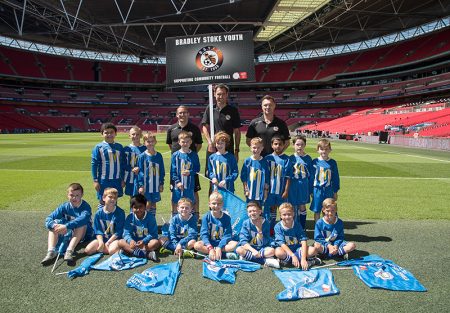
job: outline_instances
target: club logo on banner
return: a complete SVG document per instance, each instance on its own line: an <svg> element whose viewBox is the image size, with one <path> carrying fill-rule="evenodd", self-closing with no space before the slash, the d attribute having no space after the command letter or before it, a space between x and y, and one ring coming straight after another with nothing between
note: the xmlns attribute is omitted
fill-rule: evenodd
<svg viewBox="0 0 450 313"><path fill-rule="evenodd" d="M199 69L205 72L213 72L219 69L223 62L223 55L221 50L216 47L208 46L204 47L198 51L196 59L196 64Z"/></svg>
<svg viewBox="0 0 450 313"><path fill-rule="evenodd" d="M186 37L176 37L166 38L166 56L167 86L170 87L232 82L255 81L253 37L252 32L235 32L231 33L195 35Z"/></svg>

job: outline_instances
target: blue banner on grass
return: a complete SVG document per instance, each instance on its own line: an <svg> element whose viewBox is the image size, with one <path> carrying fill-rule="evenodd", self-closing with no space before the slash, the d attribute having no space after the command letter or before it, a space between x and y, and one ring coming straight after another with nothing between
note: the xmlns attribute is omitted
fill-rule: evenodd
<svg viewBox="0 0 450 313"><path fill-rule="evenodd" d="M253 272L259 270L262 266L259 264L243 260L228 260L212 261L208 258L205 258L203 265L203 277L216 281L221 282L226 282L232 284L236 283L235 282L236 271L241 270L247 272Z"/></svg>
<svg viewBox="0 0 450 313"><path fill-rule="evenodd" d="M401 267L390 260L386 260L376 255L370 255L365 257L346 261L338 262L337 265L342 266L352 266L355 275L362 280L365 284L371 288L378 288L397 291L412 291L423 292L427 290L409 271Z"/></svg>
<svg viewBox="0 0 450 313"><path fill-rule="evenodd" d="M244 260L237 260L223 259L219 261L214 261L217 263L221 266L224 267L232 268L236 268L245 272L253 272L258 270L262 268L260 264Z"/></svg>
<svg viewBox="0 0 450 313"><path fill-rule="evenodd" d="M232 230L232 235L235 239L238 237L243 223L248 217L247 215L246 202L227 190L222 188L218 188L218 190L221 194L223 198L223 209L228 212L231 218Z"/></svg>
<svg viewBox="0 0 450 313"><path fill-rule="evenodd" d="M275 274L282 283L286 289L277 295L277 300L282 301L289 301L335 295L339 294L339 290L335 285L331 271L327 269L320 269L314 270L315 269L307 271L297 270L274 270Z"/></svg>
<svg viewBox="0 0 450 313"><path fill-rule="evenodd" d="M222 267L214 262L206 263L208 262L203 262L203 277L207 278L214 281L230 283L230 284L234 284L236 278L235 274L238 270L238 268L226 267Z"/></svg>
<svg viewBox="0 0 450 313"><path fill-rule="evenodd" d="M106 260L97 265L90 267L95 270L112 271L119 271L126 270L138 267L147 264L148 259L134 257L130 257L123 254L117 252L110 257Z"/></svg>
<svg viewBox="0 0 450 313"><path fill-rule="evenodd" d="M73 279L77 277L82 277L88 274L92 266L101 258L103 254L101 253L97 253L87 258L76 268L68 272L67 275L68 278Z"/></svg>
<svg viewBox="0 0 450 313"><path fill-rule="evenodd" d="M155 266L144 271L141 274L137 273L128 279L126 286L130 288L134 288L140 291L144 292L148 292L167 295L173 295L174 293L178 278L180 275L180 266L179 262L173 262L169 263Z"/></svg>

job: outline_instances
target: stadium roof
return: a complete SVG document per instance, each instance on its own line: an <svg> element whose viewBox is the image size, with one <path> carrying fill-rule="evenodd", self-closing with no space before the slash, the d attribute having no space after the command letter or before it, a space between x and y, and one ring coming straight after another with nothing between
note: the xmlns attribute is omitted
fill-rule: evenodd
<svg viewBox="0 0 450 313"><path fill-rule="evenodd" d="M133 0L0 0L0 34L12 38L61 47L132 55L141 58L153 58L165 55L165 38L178 36L237 31L254 31L255 55L273 54L323 48L367 40L427 23L450 15L450 1L411 0L276 0Z"/></svg>

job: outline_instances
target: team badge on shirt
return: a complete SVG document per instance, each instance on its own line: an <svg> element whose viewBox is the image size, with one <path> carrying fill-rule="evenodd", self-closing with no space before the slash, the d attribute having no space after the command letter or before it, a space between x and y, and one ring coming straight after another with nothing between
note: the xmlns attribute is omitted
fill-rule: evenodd
<svg viewBox="0 0 450 313"><path fill-rule="evenodd" d="M279 128L275 126L273 129L274 131L278 131L279 129Z"/></svg>
<svg viewBox="0 0 450 313"><path fill-rule="evenodd" d="M229 115L227 115L225 116L226 120L230 120L231 118L231 116Z"/></svg>

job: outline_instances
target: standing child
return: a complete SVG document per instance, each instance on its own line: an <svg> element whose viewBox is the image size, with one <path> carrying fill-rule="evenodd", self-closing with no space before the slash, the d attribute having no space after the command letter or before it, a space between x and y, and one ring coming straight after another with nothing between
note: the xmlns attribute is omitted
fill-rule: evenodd
<svg viewBox="0 0 450 313"><path fill-rule="evenodd" d="M147 200L146 210L155 216L156 212L156 203L160 201L161 197L160 193L163 192L165 171L162 155L154 149L157 142L155 135L149 132L143 136L145 145L147 150L139 155L137 165L139 169L138 180L138 187L137 189L140 194L144 195Z"/></svg>
<svg viewBox="0 0 450 313"><path fill-rule="evenodd" d="M322 261L318 258L308 258L316 255L316 249L313 247L308 247L307 242L307 237L299 222L294 219L294 207L289 203L284 203L280 205L279 210L281 221L276 224L275 229L275 242L278 247L275 249L275 254L285 265L290 263L299 269L300 265L303 270L306 270L313 265L319 265Z"/></svg>
<svg viewBox="0 0 450 313"><path fill-rule="evenodd" d="M46 219L45 224L49 231L48 234L48 251L45 257L41 262L42 265L49 265L57 256L56 246L63 236L70 235L68 232L72 232L70 240L63 259L69 263L73 263L74 259L73 255L76 247L81 240L84 239L88 240L92 237L91 214L91 207L86 201L82 200L83 194L83 187L78 183L73 183L68 186L67 193L67 197L69 201L65 202L57 207Z"/></svg>
<svg viewBox="0 0 450 313"><path fill-rule="evenodd" d="M288 201L288 197L290 182L290 178L292 174L292 167L290 159L287 155L282 152L285 146L284 141L279 136L274 136L271 141L273 153L266 156L265 159L268 165L269 171L269 193L265 205L265 217L270 220L270 227L272 235L273 233L273 229L275 225L278 205ZM267 212L268 207L270 211Z"/></svg>
<svg viewBox="0 0 450 313"><path fill-rule="evenodd" d="M214 137L215 146L217 150L217 152L210 155L208 161L208 170L209 178L212 182L213 189L217 191L217 186L226 189L234 194L234 182L238 176L238 168L236 159L235 155L227 151L226 148L230 141L230 136L223 131L219 131Z"/></svg>
<svg viewBox="0 0 450 313"><path fill-rule="evenodd" d="M147 200L143 195L139 194L132 197L130 201L130 204L132 211L126 218L124 226L123 238L118 242L119 248L123 250L127 254L142 258L147 258L155 262L160 262L155 252L160 246L158 238L158 231L155 216L146 211Z"/></svg>
<svg viewBox="0 0 450 313"><path fill-rule="evenodd" d="M301 226L305 231L307 213L306 208L306 204L309 203L312 191L310 187L312 167L312 158L305 152L306 138L304 135L298 135L293 138L292 142L294 146L294 155L290 156L291 162L293 166L293 170L290 184L288 200L293 206L295 214L295 220L300 222Z"/></svg>
<svg viewBox="0 0 450 313"><path fill-rule="evenodd" d="M275 252L274 248L270 246L271 242L270 229L270 222L266 219L262 217L262 211L261 207L257 201L250 201L247 205L247 211L249 219L248 219L243 222L239 237L240 238L239 247L235 250L240 256L240 258L258 263L264 265L276 268L280 267L278 260L273 258Z"/></svg>
<svg viewBox="0 0 450 313"><path fill-rule="evenodd" d="M192 250L196 242L198 234L197 227L197 218L192 214L193 206L192 200L187 198L182 198L178 201L177 208L178 214L172 217L169 227L169 237L164 236L160 238L161 247L161 252L165 253L164 249L170 250L170 251L177 255L182 255L185 257L192 257L195 255L190 251L186 251L183 253L183 250Z"/></svg>
<svg viewBox="0 0 450 313"><path fill-rule="evenodd" d="M309 209L314 212L314 220L317 221L320 217L320 213L322 209L322 202L327 198L333 198L337 201L337 193L340 188L340 181L338 169L336 161L330 158L329 154L331 151L331 144L329 140L325 139L321 139L318 143L317 150L320 156L312 161L313 173L314 177L313 182L313 198Z"/></svg>
<svg viewBox="0 0 450 313"><path fill-rule="evenodd" d="M172 216L177 215L177 202L182 198L188 198L195 204L195 198L194 194L195 190L195 176L200 170L200 165L198 156L196 152L190 149L192 142L192 137L187 131L181 131L178 136L178 144L180 145L180 149L172 154L171 161L170 177L173 183L172 194ZM198 220L198 212L195 212L197 218Z"/></svg>
<svg viewBox="0 0 450 313"><path fill-rule="evenodd" d="M113 123L104 123L101 127L101 133L104 139L104 141L96 145L92 151L91 170L94 183L94 187L97 192L97 199L99 199L101 204L104 190L105 188L110 187L114 188L118 190L118 197L123 196L123 188L125 184L123 179L124 175L124 158L122 145L114 141L117 134L117 129Z"/></svg>
<svg viewBox="0 0 450 313"><path fill-rule="evenodd" d="M142 133L141 129L137 126L133 126L129 131L129 138L131 139L131 143L128 146L124 147L125 163L124 179L125 183L125 194L131 196L139 192L135 189L137 177L139 172L139 168L137 166L137 159L140 154L146 150L145 146L141 144Z"/></svg>
<svg viewBox="0 0 450 313"><path fill-rule="evenodd" d="M223 212L223 197L219 192L215 191L211 193L209 200L209 205L210 211L203 215L200 233L200 241L195 242L194 249L202 253L207 254L211 260L221 260L223 252L227 253L227 257L235 256L235 254L230 254L226 252L233 252L237 246L237 242L232 240L232 229L230 216Z"/></svg>
<svg viewBox="0 0 450 313"><path fill-rule="evenodd" d="M336 256L340 256L348 260L348 253L354 250L356 246L354 242L348 242L344 240L344 228L342 220L337 217L337 204L335 200L331 198L328 198L323 201L323 206L322 211L324 217L316 222L314 235L315 243L314 245L318 252L319 253L331 258Z"/></svg>
<svg viewBox="0 0 450 313"><path fill-rule="evenodd" d="M124 228L125 214L121 208L117 206L118 192L115 188L106 188L102 199L105 204L103 205L99 205L98 209L94 217L94 234L96 238L88 244L84 252L89 255L99 252L112 255L119 250L118 244L118 240L121 239Z"/></svg>
<svg viewBox="0 0 450 313"><path fill-rule="evenodd" d="M247 202L252 201L258 201L261 206L263 202L267 197L269 185L269 170L266 162L261 155L263 148L263 142L261 138L255 137L250 140L250 148L252 155L245 159L242 167L240 177L243 183L244 191L244 195L246 196Z"/></svg>

